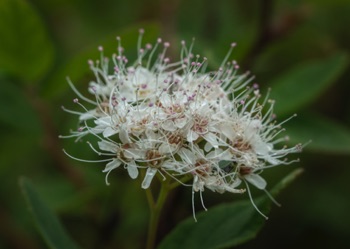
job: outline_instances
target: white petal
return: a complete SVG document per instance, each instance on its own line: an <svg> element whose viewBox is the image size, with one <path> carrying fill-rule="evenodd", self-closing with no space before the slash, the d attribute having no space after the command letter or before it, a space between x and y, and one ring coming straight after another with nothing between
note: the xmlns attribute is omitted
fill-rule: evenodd
<svg viewBox="0 0 350 249"><path fill-rule="evenodd" d="M203 137L204 139L210 143L211 143L214 148L218 148L219 144L217 140L217 136L216 136L212 133L210 132L206 134Z"/></svg>
<svg viewBox="0 0 350 249"><path fill-rule="evenodd" d="M236 183L236 180L235 183L230 186L226 185L224 187L225 190L230 192L233 193L244 193L245 191L245 189L236 189L234 185L237 185L238 186L241 182L240 178L239 180L238 178L239 182Z"/></svg>
<svg viewBox="0 0 350 249"><path fill-rule="evenodd" d="M103 117L98 119L94 121L96 125L107 126L108 126L112 123L111 121L111 117L109 116L105 116L107 117Z"/></svg>
<svg viewBox="0 0 350 249"><path fill-rule="evenodd" d="M96 127L90 128L92 134L93 133L98 134L102 133L105 129L105 127L97 126Z"/></svg>
<svg viewBox="0 0 350 249"><path fill-rule="evenodd" d="M151 168L149 167L146 172L146 175L142 183L142 187L143 189L147 189L150 186L151 182L157 171L157 169L155 168Z"/></svg>
<svg viewBox="0 0 350 249"><path fill-rule="evenodd" d="M260 175L256 174L249 174L251 175L246 175L245 178L246 180L259 189L265 189L265 188L267 184L266 182Z"/></svg>
<svg viewBox="0 0 350 249"><path fill-rule="evenodd" d="M192 142L196 140L199 136L198 134L191 130L187 133L187 140L188 142Z"/></svg>
<svg viewBox="0 0 350 249"><path fill-rule="evenodd" d="M153 140L156 140L158 136L153 130L147 129L145 133L146 133L147 138L153 142Z"/></svg>
<svg viewBox="0 0 350 249"><path fill-rule="evenodd" d="M111 127L107 127L103 132L103 136L105 137L109 137L119 132Z"/></svg>
<svg viewBox="0 0 350 249"><path fill-rule="evenodd" d="M169 120L167 120L162 123L162 128L167 131L175 131L176 129L176 127L173 121Z"/></svg>
<svg viewBox="0 0 350 249"><path fill-rule="evenodd" d="M165 154L174 152L177 148L178 146L175 144L170 144L165 143L161 144L158 150L159 150L160 154L164 155Z"/></svg>
<svg viewBox="0 0 350 249"><path fill-rule="evenodd" d="M116 153L118 149L118 146L114 144L113 143L108 141L102 140L103 141L99 141L98 144L99 148L104 151L108 151L114 153Z"/></svg>
<svg viewBox="0 0 350 249"><path fill-rule="evenodd" d="M196 160L195 156L192 151L189 150L185 148L181 148L178 154L179 154L182 159L186 162L190 164L195 164Z"/></svg>
<svg viewBox="0 0 350 249"><path fill-rule="evenodd" d="M265 155L265 160L272 164L273 165L277 165L282 163L281 160L279 160L275 158L271 157L273 156L268 155L266 157Z"/></svg>
<svg viewBox="0 0 350 249"><path fill-rule="evenodd" d="M103 172L107 172L112 170L120 166L121 163L122 162L117 159L113 159L111 162L107 163L105 169L104 168Z"/></svg>
<svg viewBox="0 0 350 249"><path fill-rule="evenodd" d="M96 111L94 110L90 110L92 111L89 111L80 115L79 120L87 120L95 117L96 113Z"/></svg>
<svg viewBox="0 0 350 249"><path fill-rule="evenodd" d="M222 150L220 149L216 149L210 152L206 155L204 156L209 159L214 158L216 158L221 152L222 154ZM220 158L221 160L221 157Z"/></svg>
<svg viewBox="0 0 350 249"><path fill-rule="evenodd" d="M136 179L138 175L139 171L138 173L138 169L134 161L133 161L129 163L127 167L127 172L128 170L129 175L132 179Z"/></svg>
<svg viewBox="0 0 350 249"><path fill-rule="evenodd" d="M221 155L220 153L220 159L223 160L228 160L232 159L232 155L230 149L225 150Z"/></svg>
<svg viewBox="0 0 350 249"><path fill-rule="evenodd" d="M225 136L229 139L233 139L236 135L236 133L231 125L227 124L221 124L220 126L220 130L224 136Z"/></svg>
<svg viewBox="0 0 350 249"><path fill-rule="evenodd" d="M124 151L124 155L126 158L135 159L143 158L145 157L145 153L147 153L143 150L130 148Z"/></svg>
<svg viewBox="0 0 350 249"><path fill-rule="evenodd" d="M121 128L119 133L119 137L122 143L125 144L132 142L130 140L127 132L126 129L123 129Z"/></svg>
<svg viewBox="0 0 350 249"><path fill-rule="evenodd" d="M204 149L206 152L210 151L213 147L211 143L207 142L208 143L205 143Z"/></svg>
<svg viewBox="0 0 350 249"><path fill-rule="evenodd" d="M240 178L236 178L232 184L229 186L234 189L235 188L239 186L241 184L242 180Z"/></svg>
<svg viewBox="0 0 350 249"><path fill-rule="evenodd" d="M186 125L187 121L187 119L185 118L179 118L175 120L175 123L176 127L180 128L180 129L184 127Z"/></svg>
<svg viewBox="0 0 350 249"><path fill-rule="evenodd" d="M260 137L257 135L256 135L251 139L251 143L256 153L260 155L267 155L271 149L271 146L268 144L262 141L261 137Z"/></svg>
<svg viewBox="0 0 350 249"><path fill-rule="evenodd" d="M262 126L261 121L257 119L256 120L252 120L248 125L248 130L251 132L256 132L260 130Z"/></svg>

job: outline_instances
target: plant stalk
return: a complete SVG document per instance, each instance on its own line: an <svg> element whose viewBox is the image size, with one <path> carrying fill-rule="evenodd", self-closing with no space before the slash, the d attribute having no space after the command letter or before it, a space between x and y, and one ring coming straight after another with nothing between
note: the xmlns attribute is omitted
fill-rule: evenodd
<svg viewBox="0 0 350 249"><path fill-rule="evenodd" d="M147 190L147 197L150 208L150 216L147 241L146 249L154 249L158 227L160 215L165 202L169 192L168 181L162 181L161 184L161 188L156 202L153 201L151 190L149 187Z"/></svg>

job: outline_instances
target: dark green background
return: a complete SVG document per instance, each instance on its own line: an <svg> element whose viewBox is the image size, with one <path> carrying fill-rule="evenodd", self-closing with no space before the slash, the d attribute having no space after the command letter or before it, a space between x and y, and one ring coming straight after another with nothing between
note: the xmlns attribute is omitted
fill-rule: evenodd
<svg viewBox="0 0 350 249"><path fill-rule="evenodd" d="M217 68L232 42L238 42L231 58L238 60L243 72L250 69L263 89L272 88L272 97L277 100L276 109L279 121L295 113L299 114L285 125L292 143L312 141L299 156L301 163L266 171L267 186L272 186L282 177L296 167L303 167L306 172L279 196L282 207L273 209L265 226L256 239L237 248L347 248L350 243L349 157L350 153L350 78L348 56L350 45L350 3L346 0L289 0L283 1L261 0L236 1L220 0L119 1L57 0L0 0L0 126L1 130L0 165L1 188L0 193L0 248L47 248L35 229L18 184L19 176L29 176L42 198L56 213L74 239L84 248L143 248L147 229L148 208L140 180L133 181L120 169L110 175L111 186L105 186L102 163L88 164L70 160L62 153L62 147L79 158L98 159L85 142L58 139L58 134L66 134L77 127L77 118L60 110L62 105L72 109L76 108L72 101L75 96L65 80L68 75L83 93L92 78L86 59L98 59L98 45L106 46L106 55L112 54L116 46L115 37L120 34L128 55L135 56L138 28L145 28L145 42L154 42L159 35L172 43L170 54L176 57L181 39L189 41L195 36L195 51L208 58L210 67ZM181 188L172 194L163 214L159 239L169 232L180 220L191 215L191 189ZM219 195L205 191L204 198L207 206L249 197L229 194ZM253 191L255 197L264 193Z"/></svg>

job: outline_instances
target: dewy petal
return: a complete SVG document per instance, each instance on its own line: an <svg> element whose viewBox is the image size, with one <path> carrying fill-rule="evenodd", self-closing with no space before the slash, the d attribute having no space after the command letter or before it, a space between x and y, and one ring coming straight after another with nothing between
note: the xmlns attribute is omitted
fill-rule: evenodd
<svg viewBox="0 0 350 249"><path fill-rule="evenodd" d="M129 175L132 179L136 179L138 175L139 171L138 173L138 169L134 161L130 161L132 162L128 163L127 170L129 174Z"/></svg>
<svg viewBox="0 0 350 249"><path fill-rule="evenodd" d="M142 183L142 187L143 189L147 189L150 186L151 182L157 171L157 170L158 169L149 167L146 172L145 178L144 179Z"/></svg>
<svg viewBox="0 0 350 249"><path fill-rule="evenodd" d="M259 189L265 189L265 188L267 184L265 180L259 175L257 174L249 174L251 175L247 175L243 177L250 183Z"/></svg>

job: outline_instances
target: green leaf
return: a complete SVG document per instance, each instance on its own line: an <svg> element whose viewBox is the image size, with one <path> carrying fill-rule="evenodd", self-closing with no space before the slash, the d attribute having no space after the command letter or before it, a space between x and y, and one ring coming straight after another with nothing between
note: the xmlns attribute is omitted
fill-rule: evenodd
<svg viewBox="0 0 350 249"><path fill-rule="evenodd" d="M20 181L21 188L25 197L30 210L35 220L38 229L41 234L49 247L53 249L77 249L79 248L74 241L73 242L62 226L57 218L52 212L46 205L35 190L33 186L27 178L21 178Z"/></svg>
<svg viewBox="0 0 350 249"><path fill-rule="evenodd" d="M159 245L158 249L175 249L179 248L186 249L215 249L231 247L241 244L255 237L264 224L265 219L257 212L249 201L240 201L233 203L222 204L208 210L208 212L202 212L197 215L198 223L192 217L187 219L178 225ZM290 184L302 171L300 168L291 173L272 189L271 194L276 195L284 188ZM260 210L266 214L269 210L271 205L271 201L267 195L254 200Z"/></svg>
<svg viewBox="0 0 350 249"><path fill-rule="evenodd" d="M288 135L290 138L290 143L304 143L311 140L313 141L304 148L307 150L321 152L343 154L350 154L350 129L338 123L320 115L317 115L313 113L301 113L294 121L288 122L285 126L287 130Z"/></svg>
<svg viewBox="0 0 350 249"><path fill-rule="evenodd" d="M306 62L299 65L275 79L271 84L272 91L271 94L272 99L276 100L275 113L284 115L290 114L296 111L300 108L311 102L315 99L333 83L341 74L346 68L348 61L346 54L342 53L338 53L328 58L321 60L310 62Z"/></svg>
<svg viewBox="0 0 350 249"><path fill-rule="evenodd" d="M43 77L50 67L53 60L53 46L48 36L43 22L39 17L34 9L30 6L29 1L19 0L0 0L0 68L6 72L16 76L26 83L32 83Z"/></svg>
<svg viewBox="0 0 350 249"><path fill-rule="evenodd" d="M118 34L121 38L122 45L125 50L126 55L130 55L130 51L136 53L137 47L136 45L139 34L138 29L142 27L145 31L143 41L152 43L155 42L159 32L159 25L154 23L150 23L146 24L140 24L131 26L102 39L100 43L86 49L81 52L71 59L68 63L64 63L53 75L48 81L49 82L44 90L45 97L51 98L56 97L64 93L69 87L66 78L69 77L76 86L82 78L90 73L90 69L87 63L88 60L99 60L100 56L97 46L102 45L104 49L104 55L109 57L114 53L116 53L117 42L115 38ZM136 60L136 55L129 60L133 62L132 58ZM85 81L86 89L88 86L88 81ZM93 79L93 75L91 75L91 79Z"/></svg>

